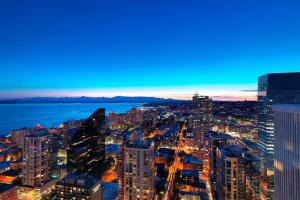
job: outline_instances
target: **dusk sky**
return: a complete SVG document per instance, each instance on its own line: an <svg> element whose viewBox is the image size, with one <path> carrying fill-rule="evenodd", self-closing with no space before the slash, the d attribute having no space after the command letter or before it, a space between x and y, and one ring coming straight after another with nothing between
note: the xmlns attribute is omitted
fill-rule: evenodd
<svg viewBox="0 0 300 200"><path fill-rule="evenodd" d="M184 99L189 98L195 92L212 96L216 99L237 99L241 98L254 99L257 77L266 73L300 71L300 1L278 0L187 0L175 1L143 0L131 1L101 0L95 1L31 0L11 1L0 2L0 98L9 98L31 96L112 96L118 95L170 97Z"/></svg>

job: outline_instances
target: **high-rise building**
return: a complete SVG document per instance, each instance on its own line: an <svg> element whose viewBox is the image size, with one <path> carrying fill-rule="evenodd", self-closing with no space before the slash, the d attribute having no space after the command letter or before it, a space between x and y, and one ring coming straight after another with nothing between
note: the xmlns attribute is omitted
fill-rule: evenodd
<svg viewBox="0 0 300 200"><path fill-rule="evenodd" d="M216 186L217 166L217 154L218 148L232 144L232 142L230 142L234 139L229 135L221 133L213 132L214 131L210 131L206 133L206 143L205 148L206 148L208 152L208 156L207 159L209 162L209 167L210 177L213 187L213 188L216 192Z"/></svg>
<svg viewBox="0 0 300 200"><path fill-rule="evenodd" d="M275 199L278 200L288 199L289 200L299 200L300 198L299 187L300 189L300 158L299 154L300 150L300 104L296 105L274 105L273 110L275 114L274 119L274 130L275 138L274 142L275 160L274 162L275 166Z"/></svg>
<svg viewBox="0 0 300 200"><path fill-rule="evenodd" d="M193 97L192 108L192 128L195 138L199 141L200 145L199 143L200 148L202 148L204 144L205 133L210 130L211 130L212 122L212 99L211 99L207 96L200 96L196 93Z"/></svg>
<svg viewBox="0 0 300 200"><path fill-rule="evenodd" d="M105 138L104 134L105 128L105 108L100 108L94 112L91 116L82 123L79 128L68 142L67 156L68 162L67 160L67 165L69 172L85 173L90 173L94 174L94 172L98 170L96 168L100 166L102 162L105 158Z"/></svg>
<svg viewBox="0 0 300 200"><path fill-rule="evenodd" d="M56 199L72 200L75 199L96 200L101 200L101 180L98 178L92 176L86 175L69 174L64 178L60 181L56 183L55 189L56 195Z"/></svg>
<svg viewBox="0 0 300 200"><path fill-rule="evenodd" d="M134 108L130 110L126 113L126 121L128 121L128 124L132 125L130 126L135 126L142 122L143 120L143 115L142 111L136 108Z"/></svg>
<svg viewBox="0 0 300 200"><path fill-rule="evenodd" d="M272 110L272 104L291 104L300 103L300 73L275 73L273 74L268 74L258 77L258 82L258 142L260 150L261 166L261 170L262 174L261 179L261 199L274 199L274 114Z"/></svg>
<svg viewBox="0 0 300 200"><path fill-rule="evenodd" d="M22 171L23 176L22 181L23 185L31 187L37 187L41 186L46 183L50 180L51 172L51 142L50 135L47 129L37 129L27 134L24 137L22 149L23 164Z"/></svg>
<svg viewBox="0 0 300 200"><path fill-rule="evenodd" d="M154 142L150 140L144 141L135 141L128 143L124 144L122 150L121 157L117 164L121 166L120 174L118 174L119 195L119 199L122 200L154 199L155 195L155 186L154 182L155 178L155 171L154 148Z"/></svg>
<svg viewBox="0 0 300 200"><path fill-rule="evenodd" d="M260 200L259 193L259 159L255 156L247 152L247 149L241 147L237 145L228 145L230 146L225 146L218 149L217 187L217 199L222 200L236 200L240 199L249 200Z"/></svg>

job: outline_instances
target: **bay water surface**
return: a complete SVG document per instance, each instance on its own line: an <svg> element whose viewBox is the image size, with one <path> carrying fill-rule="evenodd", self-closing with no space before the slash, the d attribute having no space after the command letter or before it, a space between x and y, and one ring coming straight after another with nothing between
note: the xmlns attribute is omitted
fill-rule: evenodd
<svg viewBox="0 0 300 200"><path fill-rule="evenodd" d="M88 117L98 108L104 107L106 111L106 116L110 112L123 113L129 110L134 107L142 106L145 103L45 103L41 104L0 104L0 135L4 135L9 134L11 130L18 129L25 127L32 127L38 124L40 124L48 128L52 127L56 127L65 122L63 121L84 119Z"/></svg>

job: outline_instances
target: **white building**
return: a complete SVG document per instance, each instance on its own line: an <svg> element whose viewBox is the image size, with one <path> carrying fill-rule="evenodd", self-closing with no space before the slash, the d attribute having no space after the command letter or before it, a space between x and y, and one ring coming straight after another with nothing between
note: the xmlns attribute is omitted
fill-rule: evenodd
<svg viewBox="0 0 300 200"><path fill-rule="evenodd" d="M154 183L155 175L154 147L154 142L148 141L133 141L135 142L125 144L122 150L122 155L118 161L118 163L122 169L118 171L122 173L118 173L119 193L120 199L129 200L147 199L150 200L154 199L155 195L155 187Z"/></svg>
<svg viewBox="0 0 300 200"><path fill-rule="evenodd" d="M297 105L274 105L273 110L275 115L274 120L274 129L275 133L274 144L275 162L274 160L275 170L275 200L282 200L286 199L291 200L299 200L300 198L299 187L300 189L300 104Z"/></svg>
<svg viewBox="0 0 300 200"><path fill-rule="evenodd" d="M32 132L27 134L24 138L22 149L23 165L22 171L23 177L22 181L24 186L34 187L41 186L48 182L50 180L51 172L51 150L50 135L47 129L37 129Z"/></svg>

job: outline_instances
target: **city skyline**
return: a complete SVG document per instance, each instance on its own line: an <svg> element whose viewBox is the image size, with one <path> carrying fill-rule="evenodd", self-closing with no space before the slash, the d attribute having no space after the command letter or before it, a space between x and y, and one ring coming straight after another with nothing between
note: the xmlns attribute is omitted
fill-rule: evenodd
<svg viewBox="0 0 300 200"><path fill-rule="evenodd" d="M4 118L17 119L4 124L11 125L10 133L4 134L0 139L1 148L0 165L0 197L4 199L66 199L133 200L147 199L170 200L187 200L192 199L219 200L240 199L249 200L298 199L299 194L296 186L300 179L298 166L299 160L297 153L299 141L299 112L300 89L299 80L300 72L293 73L266 74L258 78L258 101L214 101L208 96L200 96L196 92L191 101L167 101L160 99L153 102L133 104L126 101L122 103L97 103L93 109L94 104L73 103L19 104L0 104ZM19 119L23 124L29 120L36 119L40 122L50 122L53 117L62 124L58 126L51 122L50 126L29 124L29 126L17 126ZM85 107L91 107L83 119L77 116L81 113L85 113ZM64 116L68 111L67 106L71 110L73 119ZM33 116L40 110L45 118ZM22 110L29 114L27 118ZM62 111L63 115L54 111ZM15 108L17 115L12 112ZM121 107L124 111L118 112Z"/></svg>
<svg viewBox="0 0 300 200"><path fill-rule="evenodd" d="M19 200L67 200L71 199L94 200L300 200L300 69L300 1L290 0L131 0L124 1L114 0L23 0L17 1L1 1L0 7L0 199Z"/></svg>
<svg viewBox="0 0 300 200"><path fill-rule="evenodd" d="M299 3L290 1L260 1L256 3L234 1L226 2L217 0L208 2L195 1L185 2L176 1L171 3L166 1L160 2L147 1L139 2L95 2L88 4L81 1L72 4L68 1L53 3L34 1L30 4L20 2L16 4L10 2L2 3L0 15L4 20L0 23L5 31L0 33L1 42L0 53L1 76L0 83L0 98L8 98L34 96L150 96L183 99L190 99L194 92L215 97L214 99L255 99L255 92L243 92L256 89L257 77L267 73L299 71L299 49Z"/></svg>

